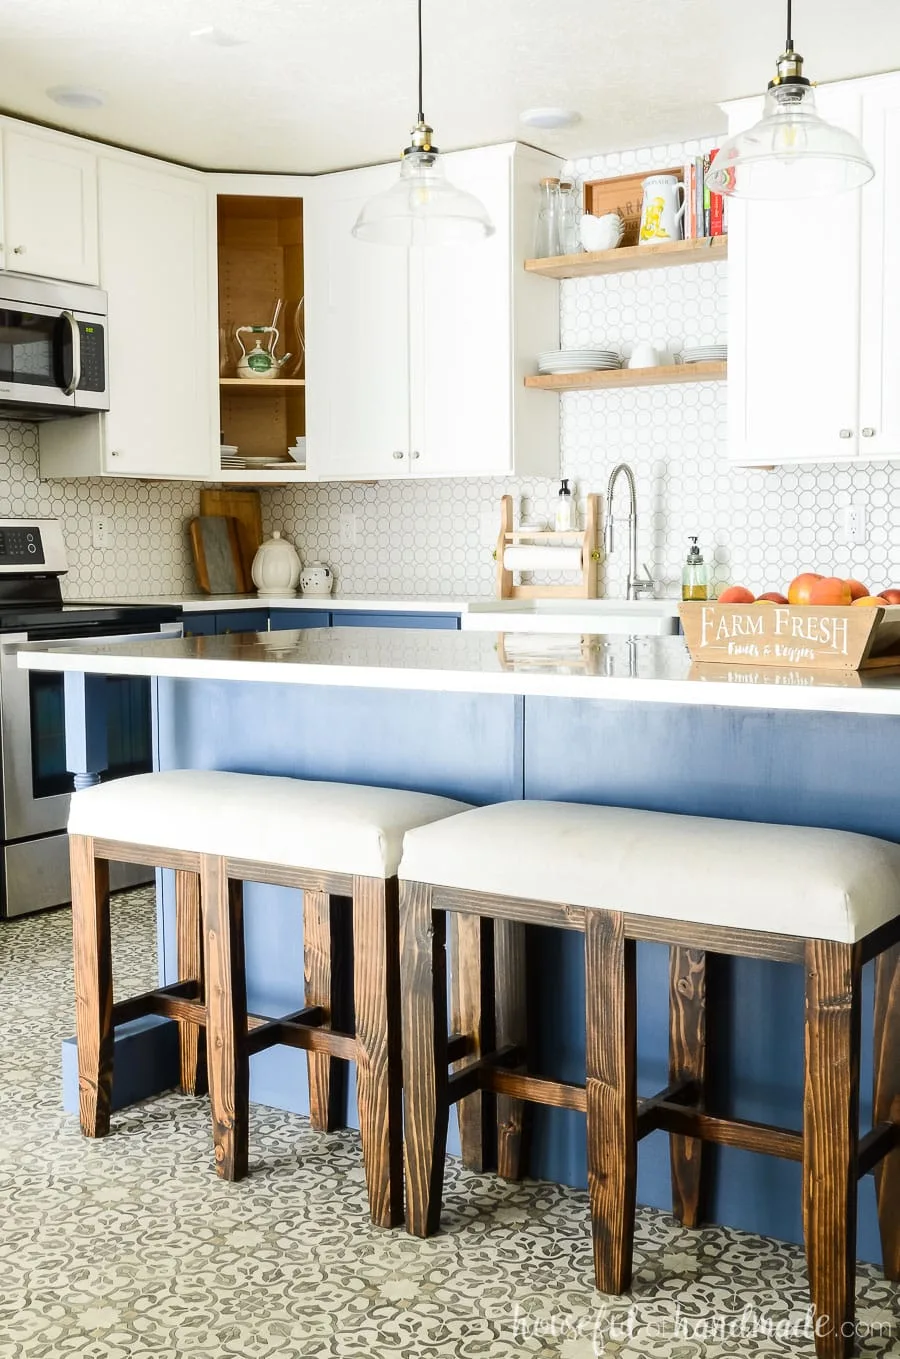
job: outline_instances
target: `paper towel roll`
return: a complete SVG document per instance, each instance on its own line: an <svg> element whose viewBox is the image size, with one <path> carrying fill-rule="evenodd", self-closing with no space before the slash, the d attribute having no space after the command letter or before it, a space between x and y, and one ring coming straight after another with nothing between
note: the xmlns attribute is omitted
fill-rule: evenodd
<svg viewBox="0 0 900 1359"><path fill-rule="evenodd" d="M506 569L512 571L530 571L555 572L581 570L582 564L582 550L580 546L563 547L545 546L509 546L504 550L503 564Z"/></svg>

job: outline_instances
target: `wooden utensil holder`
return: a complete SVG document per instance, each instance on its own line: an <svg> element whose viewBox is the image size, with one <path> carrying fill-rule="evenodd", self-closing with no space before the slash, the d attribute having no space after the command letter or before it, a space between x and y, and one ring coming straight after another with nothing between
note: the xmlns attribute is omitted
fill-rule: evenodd
<svg viewBox="0 0 900 1359"><path fill-rule="evenodd" d="M501 517L500 530L494 556L497 563L497 590L499 599L552 598L593 599L598 597L597 568L599 560L598 538L599 530L599 495L589 494L586 501L585 526L583 530L553 531L535 531L513 527L513 497L507 494L501 498ZM514 584L514 571L507 568L504 561L506 547L524 542L546 545L581 545L580 582L569 585ZM549 562L547 570L555 569Z"/></svg>

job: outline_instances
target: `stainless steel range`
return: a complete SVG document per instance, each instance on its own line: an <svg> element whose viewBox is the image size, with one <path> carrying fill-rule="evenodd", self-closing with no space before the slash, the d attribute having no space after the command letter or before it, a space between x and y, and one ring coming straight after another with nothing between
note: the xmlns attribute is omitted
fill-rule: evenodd
<svg viewBox="0 0 900 1359"><path fill-rule="evenodd" d="M0 866L0 917L11 917L67 903L70 895L66 825L73 780L66 768L63 689L63 676L19 670L16 659L20 643L39 640L132 639L143 636L181 636L180 608L173 606L63 604L59 580L67 569L63 536L58 520L0 520L0 759L2 766L2 862ZM142 678L109 677L109 779L152 769L151 682ZM118 887L148 880L147 871L115 865L112 885Z"/></svg>

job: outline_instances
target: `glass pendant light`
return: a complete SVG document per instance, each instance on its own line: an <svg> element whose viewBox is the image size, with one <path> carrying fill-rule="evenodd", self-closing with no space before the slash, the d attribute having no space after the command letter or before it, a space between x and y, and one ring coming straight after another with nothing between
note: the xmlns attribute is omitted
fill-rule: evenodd
<svg viewBox="0 0 900 1359"><path fill-rule="evenodd" d="M803 58L793 50L791 0L787 0L787 40L785 50L777 62L777 74L769 84L762 119L748 130L724 141L706 176L707 187L714 193L749 199L804 199L831 196L864 186L876 173L859 140L851 132L826 122L817 111L812 86L802 73Z"/></svg>
<svg viewBox="0 0 900 1359"><path fill-rule="evenodd" d="M365 203L352 230L353 235L362 241L397 246L466 244L484 239L493 234L494 226L484 205L473 195L452 186L445 177L438 149L431 143L432 129L425 121L423 108L422 0L418 0L418 120L411 132L411 144L402 153L398 183Z"/></svg>

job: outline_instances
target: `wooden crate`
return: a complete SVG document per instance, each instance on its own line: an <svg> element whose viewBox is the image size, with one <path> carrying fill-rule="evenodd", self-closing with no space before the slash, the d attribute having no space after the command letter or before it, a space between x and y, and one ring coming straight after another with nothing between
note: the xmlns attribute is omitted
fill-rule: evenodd
<svg viewBox="0 0 900 1359"><path fill-rule="evenodd" d="M638 246L643 198L643 181L651 175L662 174L673 175L683 183L683 165L664 169L647 168L636 174L585 182L584 187L584 211L597 217L614 211L622 217L625 230L620 246Z"/></svg>
<svg viewBox="0 0 900 1359"><path fill-rule="evenodd" d="M680 612L685 638L693 661L702 663L846 671L884 667L900 668L900 606L858 607L846 606L784 606L768 603L746 605L692 602L680 604Z"/></svg>

